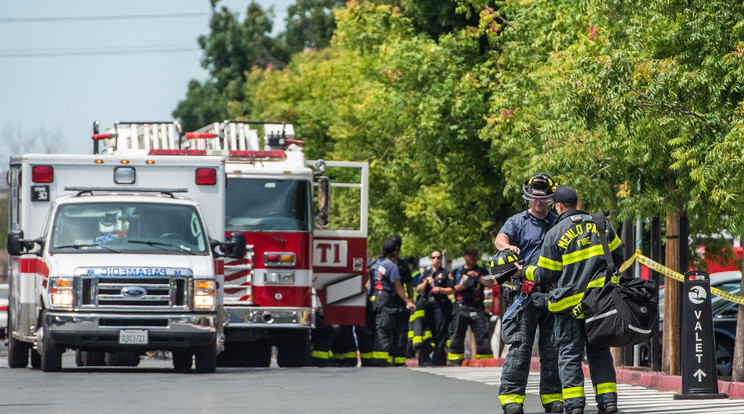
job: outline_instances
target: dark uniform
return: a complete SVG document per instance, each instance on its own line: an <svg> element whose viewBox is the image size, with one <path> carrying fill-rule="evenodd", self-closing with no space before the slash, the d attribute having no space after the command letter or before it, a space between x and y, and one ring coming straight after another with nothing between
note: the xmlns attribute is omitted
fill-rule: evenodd
<svg viewBox="0 0 744 414"><path fill-rule="evenodd" d="M533 286L531 291L521 304L502 322L502 338L504 343L511 344L504 362L499 391L499 402L504 407L513 403L524 404L527 383L536 331L539 325L540 333L538 347L540 358L540 392L541 402L547 410L555 401L562 401L561 385L558 373L558 357L553 335L555 316L548 310L547 296L552 284L547 283ZM520 247L520 257L527 266L537 264L543 240L547 232L556 223L557 215L551 212L542 220L528 211L524 211L509 218L499 232L507 236L511 244ZM508 306L521 294L519 282L516 290L503 290Z"/></svg>
<svg viewBox="0 0 744 414"><path fill-rule="evenodd" d="M585 407L584 378L582 367L583 352L585 347L597 404L603 413L608 403L616 409L617 400L616 379L613 361L609 348L596 346L587 343L583 317L575 318L572 314L573 307L580 303L587 288L604 286L607 266L600 238L591 215L579 210L565 212L558 217L558 222L547 234L536 266L529 266L524 269L524 274L527 279L539 284L556 283L548 296L548 307L556 316L554 335L559 347L559 368L565 412ZM614 262L618 268L622 262L621 243L613 228L607 222L607 237Z"/></svg>
<svg viewBox="0 0 744 414"><path fill-rule="evenodd" d="M374 365L383 366L392 363L398 365L405 365L405 351L407 335L408 315L405 304L395 291L394 283L401 279L398 266L388 259L384 259L379 263L375 272L375 279L373 283L375 294L373 305L375 317L375 332L373 340L373 356L372 360Z"/></svg>
<svg viewBox="0 0 744 414"><path fill-rule="evenodd" d="M423 360L441 366L446 365L447 360L446 347L452 315L453 305L447 294L439 293L435 294L431 292L432 286L443 288L453 288L455 284L454 278L444 267L436 270L428 266L421 277L422 282L431 276L433 280L433 286L428 284L420 297L424 310L424 332L428 332L432 340L426 340L428 335L424 334L422 352L425 356Z"/></svg>
<svg viewBox="0 0 744 414"><path fill-rule="evenodd" d="M450 365L460 365L464 359L464 340L468 325L473 332L476 344L476 359L482 359L493 358L490 342L489 331L489 318L485 311L484 300L484 287L480 282L480 277L469 277L465 283L466 289L455 293L455 301L452 323L452 330L448 358ZM455 285L460 284L463 277L469 270L476 270L480 276L490 276L486 270L478 266L468 269L463 266L452 272Z"/></svg>

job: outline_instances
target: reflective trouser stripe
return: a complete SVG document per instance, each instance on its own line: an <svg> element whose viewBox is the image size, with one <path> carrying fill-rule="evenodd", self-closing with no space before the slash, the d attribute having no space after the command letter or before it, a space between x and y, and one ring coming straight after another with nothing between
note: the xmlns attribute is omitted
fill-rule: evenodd
<svg viewBox="0 0 744 414"><path fill-rule="evenodd" d="M502 395L499 395L499 401L502 406L513 403L516 403L523 404L525 399L525 395L513 394L506 394Z"/></svg>
<svg viewBox="0 0 744 414"><path fill-rule="evenodd" d="M313 358L320 359L328 359L332 356L332 352L328 351L321 351L313 350L311 354L312 359Z"/></svg>
<svg viewBox="0 0 744 414"><path fill-rule="evenodd" d="M425 314L426 313L422 310L418 310L409 316L409 322L413 322L415 320L419 318L424 318Z"/></svg>
<svg viewBox="0 0 744 414"><path fill-rule="evenodd" d="M616 383L608 382L609 383L604 383L597 385L594 389L596 395L607 393L616 393L617 391Z"/></svg>
<svg viewBox="0 0 744 414"><path fill-rule="evenodd" d="M372 358L373 357L372 352L363 352L365 353L360 353L360 358L364 360L368 360Z"/></svg>
<svg viewBox="0 0 744 414"><path fill-rule="evenodd" d="M413 336L412 341L413 345L420 344L423 342L423 337L419 336Z"/></svg>
<svg viewBox="0 0 744 414"><path fill-rule="evenodd" d="M396 357L393 359L393 363L396 365L401 365L406 363L406 358L404 357Z"/></svg>
<svg viewBox="0 0 744 414"><path fill-rule="evenodd" d="M448 353L448 359L451 361L459 361L464 360L464 354L458 354Z"/></svg>
<svg viewBox="0 0 744 414"><path fill-rule="evenodd" d="M431 339L433 336L431 331L430 330L426 330L423 337L424 340Z"/></svg>
<svg viewBox="0 0 744 414"><path fill-rule="evenodd" d="M414 334L415 333L411 330L409 330L407 336L409 340L415 337Z"/></svg>
<svg viewBox="0 0 744 414"><path fill-rule="evenodd" d="M562 390L562 394L564 401L565 399L574 398L580 398L585 397L584 387L582 386L583 387L577 387L565 388Z"/></svg>
<svg viewBox="0 0 744 414"><path fill-rule="evenodd" d="M554 394L547 394L541 395L541 401L543 405L546 405L551 403L555 401L562 401L562 394L560 393L556 393Z"/></svg>
<svg viewBox="0 0 744 414"><path fill-rule="evenodd" d="M372 358L378 360L382 360L387 361L390 357L388 352L372 352Z"/></svg>
<svg viewBox="0 0 744 414"><path fill-rule="evenodd" d="M484 359L490 359L494 357L493 354L476 354L476 358L477 360Z"/></svg>
<svg viewBox="0 0 744 414"><path fill-rule="evenodd" d="M352 352L348 352L340 354L336 354L333 356L337 359L357 359L357 355L356 351Z"/></svg>

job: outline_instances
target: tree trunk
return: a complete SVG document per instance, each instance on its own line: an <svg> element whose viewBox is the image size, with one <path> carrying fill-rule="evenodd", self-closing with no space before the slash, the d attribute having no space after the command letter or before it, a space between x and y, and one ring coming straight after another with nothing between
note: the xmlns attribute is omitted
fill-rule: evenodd
<svg viewBox="0 0 744 414"><path fill-rule="evenodd" d="M732 364L732 381L736 382L740 382L744 381L744 329L737 329L736 334L733 359ZM744 306L738 305L737 326L744 326ZM741 288L744 289L744 279L742 279ZM744 272L744 260L741 266L742 271ZM744 290L740 290L740 292L744 292Z"/></svg>
<svg viewBox="0 0 744 414"><path fill-rule="evenodd" d="M678 298L680 287L677 281L666 277L665 284L665 288L663 332L662 368L663 372L667 372L673 375L679 375L679 326L677 308ZM678 226L677 215L667 217L666 230L667 241L666 246L666 260L665 267L674 270L679 268L678 263Z"/></svg>

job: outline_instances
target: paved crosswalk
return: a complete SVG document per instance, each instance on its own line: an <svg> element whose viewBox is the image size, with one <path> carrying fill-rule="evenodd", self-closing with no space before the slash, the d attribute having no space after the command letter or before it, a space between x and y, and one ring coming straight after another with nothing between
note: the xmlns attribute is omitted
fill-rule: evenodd
<svg viewBox="0 0 744 414"><path fill-rule="evenodd" d="M696 413L744 414L744 400L740 399L684 400L674 400L675 392L658 390L639 386L624 384L618 384L618 406L621 413L667 414ZM469 367L419 367L411 369L423 372L463 380L475 381L495 387L497 392L501 375L501 368ZM534 395L539 395L539 373L530 371L527 388L527 394ZM585 392L589 409L594 407L594 394L588 377L585 382Z"/></svg>

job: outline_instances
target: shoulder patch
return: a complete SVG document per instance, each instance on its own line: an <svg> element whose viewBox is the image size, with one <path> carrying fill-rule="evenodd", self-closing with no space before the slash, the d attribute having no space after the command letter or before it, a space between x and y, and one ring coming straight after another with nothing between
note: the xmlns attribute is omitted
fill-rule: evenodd
<svg viewBox="0 0 744 414"><path fill-rule="evenodd" d="M573 221L575 223L581 222L582 220L582 219L580 215L575 215L570 217L571 221Z"/></svg>
<svg viewBox="0 0 744 414"><path fill-rule="evenodd" d="M386 273L386 268L382 266L379 266L377 269L380 274L385 275Z"/></svg>

